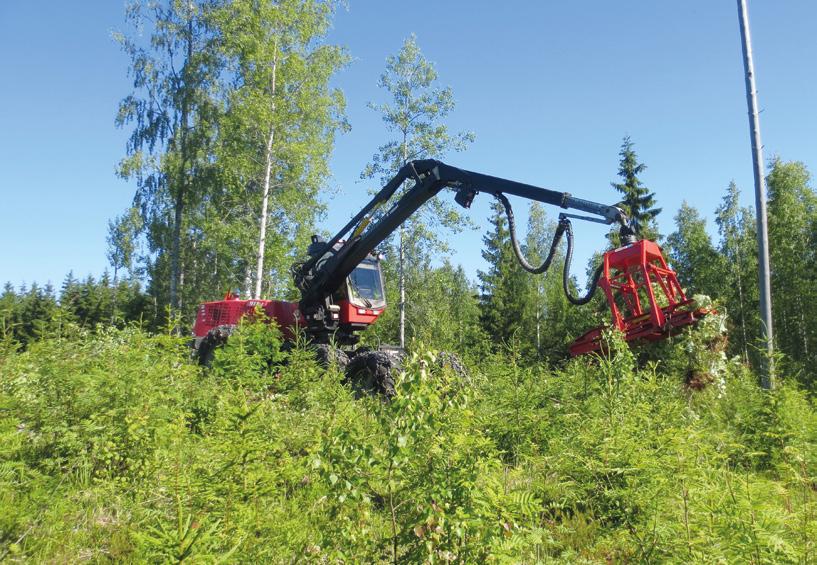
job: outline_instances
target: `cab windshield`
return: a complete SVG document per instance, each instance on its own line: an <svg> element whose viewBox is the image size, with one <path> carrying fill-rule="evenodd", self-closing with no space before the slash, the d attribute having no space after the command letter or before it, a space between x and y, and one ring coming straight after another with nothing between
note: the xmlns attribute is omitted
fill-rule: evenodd
<svg viewBox="0 0 817 565"><path fill-rule="evenodd" d="M384 295L381 275L379 266L375 261L369 260L365 260L352 271L348 278L349 283L350 297L352 303L360 307L373 308L381 308L385 306L385 299Z"/></svg>

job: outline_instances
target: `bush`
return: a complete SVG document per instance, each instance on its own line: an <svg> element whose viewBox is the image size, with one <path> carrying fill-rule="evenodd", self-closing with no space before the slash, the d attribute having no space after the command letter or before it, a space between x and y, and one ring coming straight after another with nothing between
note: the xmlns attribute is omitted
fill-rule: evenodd
<svg viewBox="0 0 817 565"><path fill-rule="evenodd" d="M78 329L30 344L26 350L2 349L0 370L0 558L36 561L218 561L277 562L408 561L601 563L615 561L807 562L813 559L817 534L817 413L812 398L788 382L772 393L759 390L755 375L735 361L723 361L711 386L690 387L687 377L690 364L701 362L685 337L671 344L668 355L641 365L618 336L609 335L607 355L572 360L561 368L525 365L513 350L470 363L471 383L437 362L435 352L421 348L409 356L396 380L396 398L356 397L336 368L320 369L307 349L282 350L279 332L267 324L244 324L215 358L212 369L197 367L181 340L130 328L89 333Z"/></svg>

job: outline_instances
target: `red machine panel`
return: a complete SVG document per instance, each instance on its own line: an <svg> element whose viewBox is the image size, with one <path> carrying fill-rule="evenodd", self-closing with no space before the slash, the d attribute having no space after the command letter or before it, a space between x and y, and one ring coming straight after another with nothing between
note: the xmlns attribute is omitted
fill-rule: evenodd
<svg viewBox="0 0 817 565"><path fill-rule="evenodd" d="M343 324L363 324L368 325L374 323L384 310L384 308L369 308L357 306L346 300L339 301L340 311L340 322Z"/></svg>
<svg viewBox="0 0 817 565"><path fill-rule="evenodd" d="M235 298L229 293L224 300L204 303L199 306L193 331L196 337L204 337L213 328L223 325L236 325L243 316L252 316L258 307L262 308L268 317L276 322L281 329L285 338L290 339L294 338L294 328L298 315L298 304L293 302L270 300L243 300Z"/></svg>

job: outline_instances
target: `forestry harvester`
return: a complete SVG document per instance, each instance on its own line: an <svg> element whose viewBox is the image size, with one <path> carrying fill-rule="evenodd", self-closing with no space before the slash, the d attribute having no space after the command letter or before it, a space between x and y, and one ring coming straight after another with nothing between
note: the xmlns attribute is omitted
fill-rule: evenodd
<svg viewBox="0 0 817 565"><path fill-rule="evenodd" d="M250 315L260 307L282 330L285 338L294 339L296 332L303 331L324 362L333 361L346 368L348 377L388 395L393 392L392 370L400 356L399 348L357 348L359 332L375 322L386 306L382 274L376 248L419 208L443 189L454 190L457 204L468 209L477 193L493 194L502 204L507 214L513 250L523 268L534 275L547 272L563 235L567 242L563 276L564 290L570 302L579 305L589 302L598 286L602 288L612 314L612 325L623 333L627 341L652 341L666 338L682 327L693 324L706 313L686 297L673 270L669 268L658 245L650 240L638 240L629 220L620 207L600 204L560 192L457 168L435 160L417 160L408 163L379 191L365 207L327 242L314 235L305 261L291 267L294 281L301 294L299 302L275 300L243 300L229 293L223 300L200 304L194 328L195 343L200 361L208 364L216 347L225 341L242 316ZM512 195L590 214L584 215L561 213L549 254L541 265L531 266L523 255L516 237L513 211L506 195ZM586 294L580 297L571 295L569 271L573 248L571 218L618 226L622 246L605 253ZM600 351L603 326L589 330L570 345L570 354L577 355ZM403 183L413 183L387 210L387 205Z"/></svg>

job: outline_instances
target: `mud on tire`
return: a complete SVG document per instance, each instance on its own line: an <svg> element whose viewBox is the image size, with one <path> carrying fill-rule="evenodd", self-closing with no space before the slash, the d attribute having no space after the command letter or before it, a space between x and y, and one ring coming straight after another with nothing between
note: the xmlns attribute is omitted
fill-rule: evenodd
<svg viewBox="0 0 817 565"><path fill-rule="evenodd" d="M394 374L399 368L395 358L384 351L361 351L350 360L346 370L346 377L351 383L358 396L365 394L379 394L387 398L393 397L395 393Z"/></svg>
<svg viewBox="0 0 817 565"><path fill-rule="evenodd" d="M225 344L228 339L235 329L236 325L221 325L210 330L200 343L196 352L199 364L208 367L210 367L214 358L215 350L219 347Z"/></svg>
<svg viewBox="0 0 817 565"><path fill-rule="evenodd" d="M441 370L447 367L457 376L463 385L470 384L471 380L467 370L461 359L455 354L450 352L442 351L437 354L436 363Z"/></svg>
<svg viewBox="0 0 817 565"><path fill-rule="evenodd" d="M345 371L350 362L350 359L346 352L328 344L314 344L312 348L315 352L315 357L317 361L322 367L327 368L333 364L336 365L339 370Z"/></svg>

